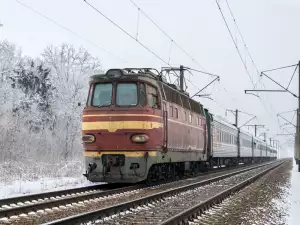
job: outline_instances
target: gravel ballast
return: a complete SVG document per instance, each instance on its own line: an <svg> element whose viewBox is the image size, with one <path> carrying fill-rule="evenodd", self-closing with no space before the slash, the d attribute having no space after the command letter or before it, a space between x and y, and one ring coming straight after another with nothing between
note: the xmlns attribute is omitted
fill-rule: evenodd
<svg viewBox="0 0 300 225"><path fill-rule="evenodd" d="M240 224L245 225L261 225L272 224L276 225L287 224L286 219L289 213L288 200L288 190L290 187L290 173L292 166L292 161L289 161L282 166L270 172L261 178L224 201L207 211L196 219L191 221L190 225L194 225L198 224L205 225L236 225Z"/></svg>

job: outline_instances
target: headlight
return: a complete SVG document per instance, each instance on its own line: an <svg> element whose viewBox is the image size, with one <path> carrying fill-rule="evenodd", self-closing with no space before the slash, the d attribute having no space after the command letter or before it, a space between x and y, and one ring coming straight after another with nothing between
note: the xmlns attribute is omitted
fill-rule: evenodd
<svg viewBox="0 0 300 225"><path fill-rule="evenodd" d="M149 139L148 135L142 134L136 134L138 135L133 135L131 139L132 139L133 142L140 143L144 143L148 141Z"/></svg>
<svg viewBox="0 0 300 225"><path fill-rule="evenodd" d="M91 143L95 142L96 139L94 135L83 135L82 140L84 143Z"/></svg>

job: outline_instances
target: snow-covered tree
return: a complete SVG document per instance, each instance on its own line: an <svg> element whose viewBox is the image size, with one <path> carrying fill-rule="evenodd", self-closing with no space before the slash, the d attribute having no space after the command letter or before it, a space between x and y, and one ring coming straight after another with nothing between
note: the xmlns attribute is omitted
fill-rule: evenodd
<svg viewBox="0 0 300 225"><path fill-rule="evenodd" d="M101 67L98 59L90 55L85 49L81 48L77 50L71 45L63 44L58 47L48 46L42 54L45 65L51 69L51 74L50 79L52 84L55 89L53 100L54 104L53 107L56 117L56 124L54 133L56 141L56 149L61 149L61 155L66 161L70 158L82 156L81 135L81 130L80 128L82 107L78 107L78 102L82 102L86 99L88 90L88 80L90 75L101 70Z"/></svg>
<svg viewBox="0 0 300 225"><path fill-rule="evenodd" d="M80 176L83 163L83 158L81 140L81 117L82 107L78 107L78 102L84 102L87 96L88 86L88 76L101 70L99 59L93 57L85 50L81 48L77 49L70 45L64 44L58 47L48 46L39 58L34 60L29 57L22 56L20 51L13 45L7 42L0 42L0 159L0 173L5 174L2 179L10 180L25 174L29 177L54 176L75 174Z"/></svg>

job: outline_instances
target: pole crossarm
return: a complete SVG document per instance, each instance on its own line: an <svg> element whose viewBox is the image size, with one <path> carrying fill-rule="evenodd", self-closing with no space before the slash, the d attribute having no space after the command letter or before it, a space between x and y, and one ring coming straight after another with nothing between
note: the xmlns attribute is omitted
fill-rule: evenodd
<svg viewBox="0 0 300 225"><path fill-rule="evenodd" d="M257 117L255 116L253 117L241 126L238 128L241 128L250 122Z"/></svg>
<svg viewBox="0 0 300 225"><path fill-rule="evenodd" d="M215 79L214 79L204 87L201 89L190 98L192 98L199 94L200 93L214 82L217 80L219 81L220 79L218 75Z"/></svg>
<svg viewBox="0 0 300 225"><path fill-rule="evenodd" d="M261 127L265 127L265 125L245 125L243 126L248 126Z"/></svg>
<svg viewBox="0 0 300 225"><path fill-rule="evenodd" d="M263 72L261 72L261 76L264 75L265 76L272 81L285 90L291 94L295 97L298 98L298 96L290 91L279 83L267 75Z"/></svg>
<svg viewBox="0 0 300 225"><path fill-rule="evenodd" d="M275 134L278 136L296 136L293 134Z"/></svg>
<svg viewBox="0 0 300 225"><path fill-rule="evenodd" d="M251 90L244 90L247 95L247 92L288 92L285 90L281 90L279 89L275 90L277 89L273 90L261 89L255 89Z"/></svg>
<svg viewBox="0 0 300 225"><path fill-rule="evenodd" d="M294 64L294 65L285 66L273 69L262 71L262 74L264 72L268 72L282 69L289 68L291 67L298 66L298 64Z"/></svg>
<svg viewBox="0 0 300 225"><path fill-rule="evenodd" d="M279 114L277 114L277 116L282 118L284 120L289 124L295 127L297 126L295 125L291 122L289 121L285 118Z"/></svg>
<svg viewBox="0 0 300 225"><path fill-rule="evenodd" d="M201 73L212 76L219 77L219 75L214 74L206 72L200 70L194 69L188 67L184 67L185 70L189 70Z"/></svg>

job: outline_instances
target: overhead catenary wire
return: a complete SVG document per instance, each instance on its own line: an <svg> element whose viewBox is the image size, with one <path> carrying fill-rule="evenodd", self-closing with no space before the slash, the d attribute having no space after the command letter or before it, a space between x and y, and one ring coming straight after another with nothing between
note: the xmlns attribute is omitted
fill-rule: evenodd
<svg viewBox="0 0 300 225"><path fill-rule="evenodd" d="M241 38L245 48L248 53L249 56L258 74L259 74L259 71L253 59L252 55L251 55L247 45L246 44L246 43L243 36L237 23L232 10L231 9L230 4L229 6L228 0L226 0L226 3L230 12L230 13L237 28L239 34Z"/></svg>
<svg viewBox="0 0 300 225"><path fill-rule="evenodd" d="M194 62L202 69L205 71L196 70L194 69L190 69L204 74L206 74L212 76L217 76L213 74L207 72L205 68L194 58L184 49L165 31L144 11L132 0L129 0L138 10L140 12L158 29L168 38L170 39L171 43L169 53L168 63L167 63L169 66L171 55L171 49L173 44L176 46L183 52ZM192 86L199 90L201 89L192 83L189 79L185 78Z"/></svg>
<svg viewBox="0 0 300 225"><path fill-rule="evenodd" d="M149 48L137 39L124 29L111 19L103 13L93 5L86 0L83 1L99 14L106 19L116 27L119 29L128 36L134 40L139 44L145 49L152 54L161 61L167 65L171 66L168 62L161 57Z"/></svg>
<svg viewBox="0 0 300 225"><path fill-rule="evenodd" d="M244 61L240 51L238 47L236 42L235 41L232 33L227 22L220 5L218 1L219 0L216 0L216 3L223 19L223 21L224 21L231 38L234 44L239 56L246 71L254 87L255 87L255 85L254 81L249 72L247 68L247 66Z"/></svg>
<svg viewBox="0 0 300 225"><path fill-rule="evenodd" d="M218 8L220 12L227 29L234 44L240 58L247 74L251 81L254 88L255 89L257 85L257 82L255 85L255 83L252 76L251 76L246 64L239 49L230 29L223 12L219 3L218 0L216 0L216 3ZM255 68L258 74L259 74L259 71L254 61L246 44L242 34L238 26L235 18L228 2L226 1L228 7L231 15L237 28L246 49ZM259 98L267 113L270 114L264 102L260 96L258 95ZM273 116L272 118L274 119Z"/></svg>
<svg viewBox="0 0 300 225"><path fill-rule="evenodd" d="M143 43L138 40L115 22L107 16L94 6L86 0L83 1L87 4L102 16L110 22L124 33L128 36L134 40L138 43L149 52L159 59L159 60L168 65L171 67L170 63L165 60L158 55L149 48L143 44ZM189 83L199 90L201 89L195 85L188 79L186 79ZM175 76L179 77L177 73L174 70L173 72L177 75ZM144 12L141 9L139 10L142 12ZM204 72L204 73L209 74L209 73Z"/></svg>
<svg viewBox="0 0 300 225"><path fill-rule="evenodd" d="M173 44L175 45L186 55L195 63L202 69L206 71L206 69L193 57L180 45L165 31L154 21L151 17L136 4L133 0L129 0L146 18L150 20L149 21L163 33L166 37L170 39Z"/></svg>
<svg viewBox="0 0 300 225"><path fill-rule="evenodd" d="M119 60L125 63L129 63L127 61L118 56L106 49L102 47L101 47L95 43L84 37L80 35L74 31L59 23L55 21L49 17L36 10L29 6L18 0L15 0L17 3L28 9L42 17L47 20L51 22L61 28L76 36L81 39L87 42L110 55Z"/></svg>

